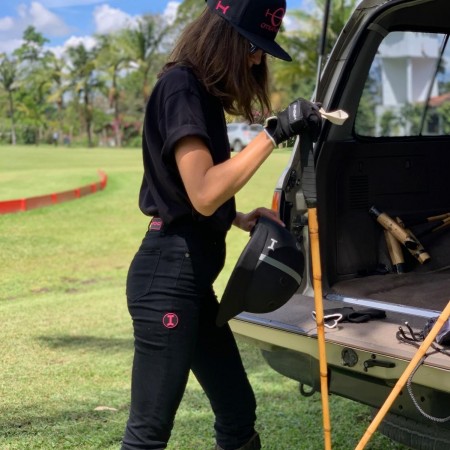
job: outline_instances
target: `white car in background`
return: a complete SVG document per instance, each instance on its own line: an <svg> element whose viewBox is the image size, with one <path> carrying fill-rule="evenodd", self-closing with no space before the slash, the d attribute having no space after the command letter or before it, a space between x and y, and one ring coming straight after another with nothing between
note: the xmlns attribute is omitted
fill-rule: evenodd
<svg viewBox="0 0 450 450"><path fill-rule="evenodd" d="M253 138L263 129L262 125L258 124L250 124L243 122L235 122L227 124L227 130L228 138L230 145L232 151L239 152L247 145L248 145Z"/></svg>

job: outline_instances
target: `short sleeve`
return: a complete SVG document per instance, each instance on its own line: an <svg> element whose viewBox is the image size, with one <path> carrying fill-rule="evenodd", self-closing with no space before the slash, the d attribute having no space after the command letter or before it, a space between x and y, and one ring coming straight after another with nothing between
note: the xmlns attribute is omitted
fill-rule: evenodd
<svg viewBox="0 0 450 450"><path fill-rule="evenodd" d="M182 81L179 89L167 96L161 106L162 110L160 111L158 128L164 143L162 150L162 156L164 160L172 158L176 144L181 138L188 136L196 136L201 138L209 148L211 148L210 139L208 134L204 108L202 104L201 96L199 91L200 87L196 79L191 75L187 75Z"/></svg>

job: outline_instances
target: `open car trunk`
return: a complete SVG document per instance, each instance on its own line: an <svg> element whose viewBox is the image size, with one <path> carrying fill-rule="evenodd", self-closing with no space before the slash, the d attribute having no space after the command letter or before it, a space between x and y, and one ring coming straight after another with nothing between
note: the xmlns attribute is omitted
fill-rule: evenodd
<svg viewBox="0 0 450 450"><path fill-rule="evenodd" d="M439 228L441 221L427 222L426 218L450 212L450 178L447 174L447 169L450 165L450 142L418 139L414 142L376 143L372 144L360 143L331 144L323 152L317 168L317 180L320 193L319 214L325 224L321 239L323 257L326 268L326 294L335 294L334 298L370 299L440 312L450 299L450 227ZM400 217L418 239L430 258L423 264L403 247L402 251L405 273L394 273L383 228L369 213L369 209L374 205L393 218Z"/></svg>
<svg viewBox="0 0 450 450"><path fill-rule="evenodd" d="M330 392L379 408L421 344L420 336L429 320L438 316L450 300L450 227L436 228L441 222L428 223L426 218L450 213L450 57L449 32L450 2L446 0L365 0L359 6L341 34L329 59L318 86L316 100L322 102L326 110L342 109L350 114L343 127L326 122L308 163L298 140L288 165L277 186L280 197L280 216L298 240L308 262L299 291L281 309L265 314L242 313L230 322L234 332L261 347L267 362L278 372L300 382L303 393L320 389L316 324L312 314L315 309L309 248L308 209L312 197L318 213L323 295L325 315L347 308L359 312L369 309L385 312L385 316L358 323L341 321L325 329ZM392 407L391 413L426 425L426 430L443 429L447 434L438 438L440 444L433 448L450 448L450 420L439 420L450 415L450 348L436 343L410 380L411 391L405 388ZM369 211L374 207L397 222L397 217L416 236L429 258L423 265L405 246L401 247L404 273L397 273L386 241L385 230ZM431 448L411 443L412 448Z"/></svg>

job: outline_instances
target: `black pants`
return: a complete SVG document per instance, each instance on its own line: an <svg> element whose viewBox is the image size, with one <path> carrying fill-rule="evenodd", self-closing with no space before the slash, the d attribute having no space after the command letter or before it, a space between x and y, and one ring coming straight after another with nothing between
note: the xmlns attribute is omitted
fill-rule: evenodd
<svg viewBox="0 0 450 450"><path fill-rule="evenodd" d="M254 433L256 401L248 380L234 338L228 325L221 327L215 326L218 304L212 285L223 266L225 258L225 235L218 233L209 233L191 225L158 231L148 231L130 266L127 282L127 293L128 307L133 320L135 344L135 353L132 371L131 406L122 446L122 450L141 449L165 449L170 436L175 415L183 395L191 369L208 397L215 415L216 440L223 449L230 450L238 448L248 441Z"/></svg>

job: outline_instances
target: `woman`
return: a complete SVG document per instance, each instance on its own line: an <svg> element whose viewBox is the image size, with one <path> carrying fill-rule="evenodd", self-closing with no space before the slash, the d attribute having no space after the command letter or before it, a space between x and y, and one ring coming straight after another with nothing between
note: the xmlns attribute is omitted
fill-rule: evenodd
<svg viewBox="0 0 450 450"><path fill-rule="evenodd" d="M290 60L289 55L274 41L285 11L285 0L208 0L204 13L183 32L160 76L147 105L143 137L144 174L139 201L142 212L153 217L141 246L131 264L127 281L127 300L134 327L135 351L132 374L131 407L121 449L163 449L167 446L176 412L183 395L191 369L209 398L215 417L216 449L260 449L260 441L255 429L255 398L243 367L235 341L228 325L220 327L215 326L218 304L212 285L223 266L225 258L225 236L232 224L249 232L261 215L278 221L273 212L262 207L246 214L235 211L234 195L242 188L279 143L305 130L317 138L321 121L317 105L298 99L277 116L269 119L265 129L241 152L231 159L224 113L239 114L252 121L255 103L264 111L270 110L265 52L285 60Z"/></svg>

